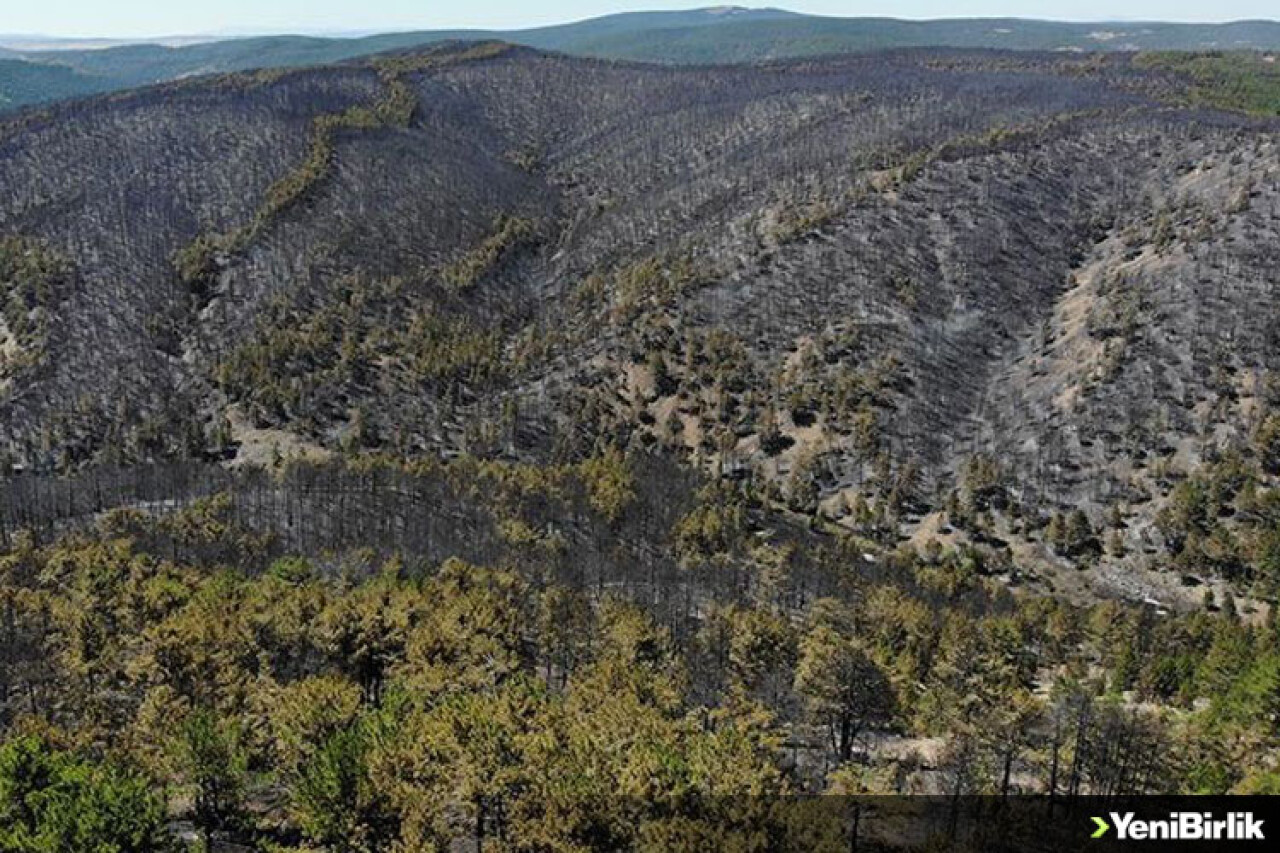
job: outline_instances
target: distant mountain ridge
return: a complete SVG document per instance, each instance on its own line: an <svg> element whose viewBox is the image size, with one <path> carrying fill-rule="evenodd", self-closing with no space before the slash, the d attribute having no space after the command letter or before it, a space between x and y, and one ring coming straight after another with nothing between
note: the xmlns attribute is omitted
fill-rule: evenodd
<svg viewBox="0 0 1280 853"><path fill-rule="evenodd" d="M0 53L0 111L29 104L88 95L118 88L103 78L86 75L73 68L59 65L38 64L16 58L14 54Z"/></svg>
<svg viewBox="0 0 1280 853"><path fill-rule="evenodd" d="M517 31L451 30L391 33L355 38L333 38L288 35L222 39L176 47L150 43L82 50L0 51L0 58L22 58L29 67L0 67L0 109L208 74L271 67L319 65L446 41L496 39L539 49L597 58L676 64L726 64L909 47L951 47L1084 52L1088 51L1280 49L1280 21L1243 21L1220 24L1140 22L1069 23L1007 18L914 21L888 18L842 18L809 16L782 10L725 6L684 11L625 13L571 23Z"/></svg>

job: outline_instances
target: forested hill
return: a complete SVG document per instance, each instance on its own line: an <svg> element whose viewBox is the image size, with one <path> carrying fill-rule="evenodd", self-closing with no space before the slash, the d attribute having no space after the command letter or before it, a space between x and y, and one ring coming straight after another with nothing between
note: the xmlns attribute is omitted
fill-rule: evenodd
<svg viewBox="0 0 1280 853"><path fill-rule="evenodd" d="M0 52L0 112L26 105L82 96L120 88L120 86L105 79L88 75L65 66L37 63L26 61L18 55Z"/></svg>
<svg viewBox="0 0 1280 853"><path fill-rule="evenodd" d="M278 851L732 849L789 837L773 849L850 849L849 820L809 821L761 794L944 793L952 809L931 849L999 847L1013 823L968 808L960 794L1048 793L1051 800L1164 792L1280 792L1280 277L1280 121L1275 67L1262 56L915 49L744 66L678 67L578 58L488 41L451 43L326 66L214 75L17 111L0 124L0 848L164 850L228 845Z"/></svg>
<svg viewBox="0 0 1280 853"><path fill-rule="evenodd" d="M687 11L620 14L568 24L518 31L428 31L384 34L355 38L277 36L229 39L176 46L133 44L100 49L30 50L11 56L28 60L35 67L22 69L0 66L0 109L81 94L122 89L196 75L272 67L316 65L458 39L492 39L581 56L669 63L735 63L912 47L949 47L1082 52L1157 50L1280 50L1280 22L1244 21L1221 24L1189 24L1158 22L1069 23L1018 19L958 19L911 21L888 18L827 18L770 10L720 7ZM33 75L48 75L48 88L34 90L26 83Z"/></svg>

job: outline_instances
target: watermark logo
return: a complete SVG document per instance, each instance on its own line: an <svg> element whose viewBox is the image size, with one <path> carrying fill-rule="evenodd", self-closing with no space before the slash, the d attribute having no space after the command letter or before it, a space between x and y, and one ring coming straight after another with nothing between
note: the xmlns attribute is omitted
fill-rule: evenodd
<svg viewBox="0 0 1280 853"><path fill-rule="evenodd" d="M1167 819L1152 820L1139 818L1133 813L1109 812L1109 820L1096 816L1091 817L1095 828L1090 838L1098 839L1107 836L1114 826L1114 838L1124 841L1160 840L1179 841L1220 840L1246 841L1265 840L1263 829L1264 821L1247 812L1233 812L1220 819L1210 812L1171 812Z"/></svg>

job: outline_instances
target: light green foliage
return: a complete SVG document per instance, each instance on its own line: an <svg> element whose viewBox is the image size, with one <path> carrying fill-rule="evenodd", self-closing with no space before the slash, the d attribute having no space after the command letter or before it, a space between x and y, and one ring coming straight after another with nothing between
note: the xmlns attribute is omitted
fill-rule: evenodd
<svg viewBox="0 0 1280 853"><path fill-rule="evenodd" d="M179 776L192 791L194 803L193 816L196 823L206 834L213 831L235 828L242 818L248 761L240 720L223 718L211 709L197 709L181 722L172 747L174 761Z"/></svg>
<svg viewBox="0 0 1280 853"><path fill-rule="evenodd" d="M0 746L0 851L7 853L65 853L72 850L87 853L148 853L168 848L162 833L165 821L164 802L153 782L113 762L95 762L58 748L40 736L17 737Z"/></svg>
<svg viewBox="0 0 1280 853"><path fill-rule="evenodd" d="M292 784L292 810L301 829L311 840L336 853L375 853L393 842L397 823L386 794L378 788L371 774L371 757L392 733L392 724L383 713L374 712L318 738L310 755L298 768Z"/></svg>

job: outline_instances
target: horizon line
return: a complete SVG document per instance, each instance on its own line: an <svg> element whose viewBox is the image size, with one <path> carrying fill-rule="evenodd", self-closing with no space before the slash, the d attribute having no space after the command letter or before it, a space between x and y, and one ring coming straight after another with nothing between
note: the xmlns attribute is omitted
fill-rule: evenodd
<svg viewBox="0 0 1280 853"><path fill-rule="evenodd" d="M730 8L759 12L783 12L798 18L839 21L890 21L921 24L966 21L1009 21L1080 26L1094 24L1103 25L1228 26L1242 24L1280 24L1280 18L1242 18L1213 21L1137 18L1064 19L1018 16L995 16L971 15L920 17L884 15L823 15L795 12L779 7L756 8L725 6L708 6L677 10L639 10L574 19L553 23L501 28L476 26L438 27L397 26L356 28L349 30L326 28L292 30L265 28L234 32L233 26L223 31L176 33L147 36L59 35L39 33L0 33L0 47L22 52L23 48L14 46L23 42L42 43L71 43L79 45L98 43L104 48L137 44L155 44L163 46L165 42L186 42L178 47L217 41L232 41L256 38L297 37L336 40L355 40L385 35L442 32L469 32L488 34L514 34L563 27L628 15L675 15Z"/></svg>

